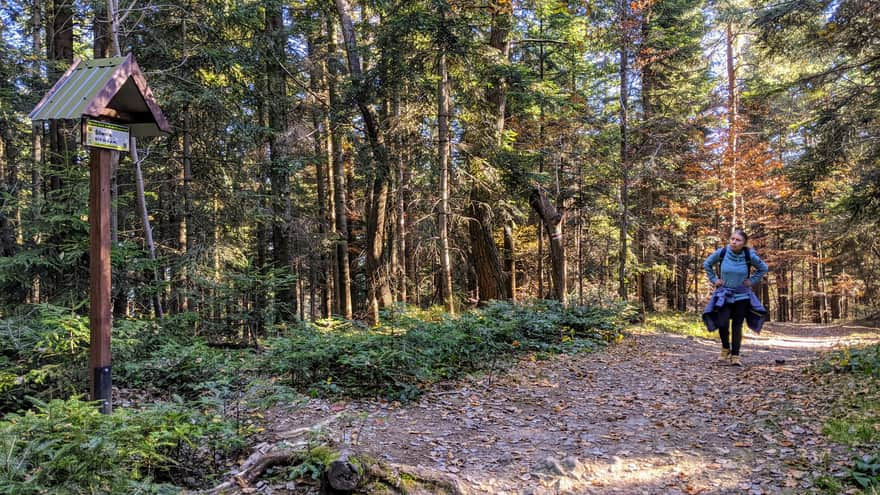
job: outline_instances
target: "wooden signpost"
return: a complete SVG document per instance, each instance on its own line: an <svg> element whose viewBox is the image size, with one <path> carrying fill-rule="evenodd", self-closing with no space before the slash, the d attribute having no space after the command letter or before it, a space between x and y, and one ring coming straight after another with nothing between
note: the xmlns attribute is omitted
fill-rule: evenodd
<svg viewBox="0 0 880 495"><path fill-rule="evenodd" d="M112 409L111 345L112 312L111 295L111 240L110 221L111 199L110 190L111 164L116 153L130 151L130 137L156 136L170 133L170 127L155 101L143 75L132 56L84 61L76 60L28 116L33 120L79 120L82 126L82 144L90 148L90 185L89 208L90 238L90 355L89 359L91 400L100 401L100 411L109 414Z"/></svg>

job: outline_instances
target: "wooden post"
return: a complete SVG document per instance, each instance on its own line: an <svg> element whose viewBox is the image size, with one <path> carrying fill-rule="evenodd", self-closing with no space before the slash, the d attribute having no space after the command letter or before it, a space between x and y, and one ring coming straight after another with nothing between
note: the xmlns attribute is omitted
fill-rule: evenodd
<svg viewBox="0 0 880 495"><path fill-rule="evenodd" d="M90 191L89 212L90 234L90 354L89 359L91 400L102 402L99 410L106 415L112 412L111 392L112 388L111 373L111 247L110 210L111 206L110 185L111 159L114 151L92 147L90 153Z"/></svg>

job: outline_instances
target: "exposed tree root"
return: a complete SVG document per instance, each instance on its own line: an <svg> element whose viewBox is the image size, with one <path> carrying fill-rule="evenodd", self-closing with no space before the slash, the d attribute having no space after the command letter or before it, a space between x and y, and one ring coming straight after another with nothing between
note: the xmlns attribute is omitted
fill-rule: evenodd
<svg viewBox="0 0 880 495"><path fill-rule="evenodd" d="M402 495L471 495L471 490L457 477L434 469L420 466L413 466L394 463L378 463L370 466L368 472L373 481L381 483L386 486L395 493Z"/></svg>
<svg viewBox="0 0 880 495"><path fill-rule="evenodd" d="M361 456L346 448L331 462L325 466L320 491L327 495L339 495L355 493L371 493L371 487L379 488L386 493L405 495L472 495L467 486L455 476L430 468L392 463L383 463ZM278 434L283 441L273 444L265 442L257 445L251 455L222 483L211 489L199 493L206 495L220 495L238 493L249 488L268 470L273 467L297 464L308 458L310 442L305 439L294 442L290 440L325 428L339 418L340 414L336 414L312 426L294 429Z"/></svg>
<svg viewBox="0 0 880 495"><path fill-rule="evenodd" d="M292 464L304 456L307 442L302 441L282 449L275 449L274 445L266 443L258 444L254 451L226 481L209 490L200 493L207 495L219 495L236 492L251 485L264 473L270 468L281 465Z"/></svg>

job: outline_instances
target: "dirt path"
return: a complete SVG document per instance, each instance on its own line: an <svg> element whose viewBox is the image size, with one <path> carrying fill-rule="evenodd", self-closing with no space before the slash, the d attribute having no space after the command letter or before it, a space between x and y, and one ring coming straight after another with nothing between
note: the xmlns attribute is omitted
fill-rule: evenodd
<svg viewBox="0 0 880 495"><path fill-rule="evenodd" d="M600 353L554 357L547 361L522 362L504 375L429 393L418 402L404 406L387 402L327 403L315 400L292 416L276 410L277 432L313 423L333 412L343 412L339 421L328 429L335 441L398 463L430 467L452 473L465 480L479 494L727 494L800 494L817 490L809 481L818 465L832 469L848 455L826 444L821 435L821 411L827 408L829 390L824 390L803 370L824 351L843 344L880 340L879 330L860 327L822 327L803 325L772 325L760 336L748 335L743 345L743 369L715 363L719 344L709 340L666 334L636 332L618 345Z"/></svg>

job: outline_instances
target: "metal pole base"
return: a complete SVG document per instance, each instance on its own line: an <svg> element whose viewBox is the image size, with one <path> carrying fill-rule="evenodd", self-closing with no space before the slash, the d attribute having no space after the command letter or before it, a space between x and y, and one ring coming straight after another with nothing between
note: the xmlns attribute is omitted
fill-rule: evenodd
<svg viewBox="0 0 880 495"><path fill-rule="evenodd" d="M100 401L99 408L100 412L104 414L108 414L112 413L112 389L111 366L94 368L94 383L92 401Z"/></svg>

